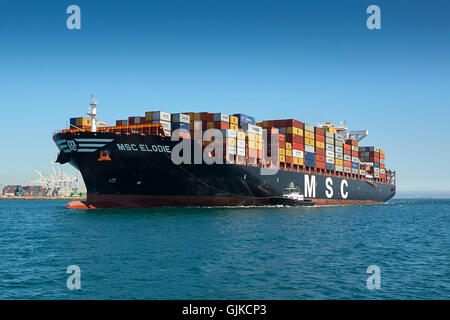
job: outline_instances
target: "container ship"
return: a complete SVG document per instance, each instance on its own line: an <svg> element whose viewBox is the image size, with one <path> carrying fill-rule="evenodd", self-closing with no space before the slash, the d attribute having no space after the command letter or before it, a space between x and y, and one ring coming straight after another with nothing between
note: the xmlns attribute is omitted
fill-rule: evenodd
<svg viewBox="0 0 450 320"><path fill-rule="evenodd" d="M87 117L70 118L70 128L54 133L53 139L60 152L56 161L62 164L69 163L80 171L87 188L87 200L70 202L66 207L75 209L198 206L266 206L283 197L287 190L296 189L306 201L313 201L317 205L365 204L385 202L396 194L396 173L385 166L385 152L377 146L361 146L360 142L369 133L365 130L349 132L344 124L335 126L331 123L312 125L293 119L268 120L256 122L254 117L240 113L232 115L221 113L198 112L170 113L162 111L147 111L144 116L132 116L125 120L117 120L114 127L97 119L97 102L92 98Z"/></svg>

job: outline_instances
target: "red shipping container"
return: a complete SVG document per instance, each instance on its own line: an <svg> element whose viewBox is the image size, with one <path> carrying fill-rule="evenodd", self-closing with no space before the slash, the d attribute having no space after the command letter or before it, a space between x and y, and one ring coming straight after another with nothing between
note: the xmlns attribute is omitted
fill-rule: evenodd
<svg viewBox="0 0 450 320"><path fill-rule="evenodd" d="M286 141L285 136L284 134L279 134L279 141L281 142L285 142Z"/></svg>
<svg viewBox="0 0 450 320"><path fill-rule="evenodd" d="M294 127L302 129L303 127L303 123L294 119L284 119L282 120L273 120L273 123L275 127L283 128L284 127Z"/></svg>
<svg viewBox="0 0 450 320"><path fill-rule="evenodd" d="M358 157L358 151L353 151L352 149L352 156L354 157Z"/></svg>
<svg viewBox="0 0 450 320"><path fill-rule="evenodd" d="M292 148L298 150L302 150L303 152L304 148L304 145L301 143L293 142L292 144Z"/></svg>
<svg viewBox="0 0 450 320"><path fill-rule="evenodd" d="M315 140L321 142L325 142L325 137L322 135L316 133L315 136Z"/></svg>
<svg viewBox="0 0 450 320"><path fill-rule="evenodd" d="M280 141L279 144L279 148L285 148L286 146L286 142L284 141Z"/></svg>
<svg viewBox="0 0 450 320"><path fill-rule="evenodd" d="M344 143L343 146L345 151L346 150L351 150L351 145L349 144Z"/></svg>
<svg viewBox="0 0 450 320"><path fill-rule="evenodd" d="M133 117L129 117L128 119L128 123L131 125L137 124L141 124L141 119L142 117L137 116L135 117L134 115Z"/></svg>
<svg viewBox="0 0 450 320"><path fill-rule="evenodd" d="M385 155L380 153L380 159L385 159Z"/></svg>
<svg viewBox="0 0 450 320"><path fill-rule="evenodd" d="M286 127L285 122L284 120L273 120L274 126L279 128L282 127Z"/></svg>
<svg viewBox="0 0 450 320"><path fill-rule="evenodd" d="M217 129L221 129L221 130L225 129L229 129L229 122L219 121L215 121L214 124L214 128Z"/></svg>
<svg viewBox="0 0 450 320"><path fill-rule="evenodd" d="M348 155L351 156L352 152L351 154L351 150L344 149L344 155Z"/></svg>
<svg viewBox="0 0 450 320"><path fill-rule="evenodd" d="M315 157L315 161L318 162L325 162L325 157L324 155L320 155L316 153Z"/></svg>
<svg viewBox="0 0 450 320"><path fill-rule="evenodd" d="M286 163L292 163L293 159L292 156L285 156L285 159Z"/></svg>
<svg viewBox="0 0 450 320"><path fill-rule="evenodd" d="M287 142L296 143L302 143L303 141L303 137L298 135L288 134L286 134L286 140Z"/></svg>
<svg viewBox="0 0 450 320"><path fill-rule="evenodd" d="M315 132L316 134L324 136L325 134L325 132L323 128L321 128L315 127Z"/></svg>
<svg viewBox="0 0 450 320"><path fill-rule="evenodd" d="M326 154L325 149L317 148L315 150L315 154L318 155L324 155Z"/></svg>
<svg viewBox="0 0 450 320"><path fill-rule="evenodd" d="M345 161L344 159L343 163L344 167L352 167L352 162L350 161Z"/></svg>
<svg viewBox="0 0 450 320"><path fill-rule="evenodd" d="M321 169L325 169L326 167L326 163L324 162L320 162L316 161L315 163L315 167Z"/></svg>

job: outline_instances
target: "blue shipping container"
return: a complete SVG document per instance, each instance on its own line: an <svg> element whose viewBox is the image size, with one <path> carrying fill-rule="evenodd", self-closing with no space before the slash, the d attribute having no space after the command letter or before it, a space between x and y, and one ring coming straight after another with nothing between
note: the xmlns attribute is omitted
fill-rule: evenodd
<svg viewBox="0 0 450 320"><path fill-rule="evenodd" d="M334 164L326 163L326 169L329 170L334 170Z"/></svg>
<svg viewBox="0 0 450 320"><path fill-rule="evenodd" d="M305 166L310 167L314 167L315 165L315 161L313 160L305 160Z"/></svg>
<svg viewBox="0 0 450 320"><path fill-rule="evenodd" d="M357 169L359 168L358 163L356 163L352 162L352 168Z"/></svg>
<svg viewBox="0 0 450 320"><path fill-rule="evenodd" d="M315 154L313 153L305 152L305 160L310 160L314 161L315 159Z"/></svg>
<svg viewBox="0 0 450 320"><path fill-rule="evenodd" d="M190 127L190 125L186 123L174 122L172 122L172 131L179 129L185 130L189 131Z"/></svg>
<svg viewBox="0 0 450 320"><path fill-rule="evenodd" d="M245 123L255 125L255 118L244 114L234 114L234 116L238 117L239 125L241 125L241 123Z"/></svg>
<svg viewBox="0 0 450 320"><path fill-rule="evenodd" d="M76 125L76 118L70 118L70 124L72 125Z"/></svg>
<svg viewBox="0 0 450 320"><path fill-rule="evenodd" d="M377 167L379 167L379 162L374 162L374 166Z"/></svg>

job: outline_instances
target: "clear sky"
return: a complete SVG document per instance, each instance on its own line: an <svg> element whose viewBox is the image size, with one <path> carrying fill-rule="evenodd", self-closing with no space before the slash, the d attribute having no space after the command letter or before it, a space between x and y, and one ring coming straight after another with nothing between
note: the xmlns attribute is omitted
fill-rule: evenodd
<svg viewBox="0 0 450 320"><path fill-rule="evenodd" d="M100 118L111 122L156 109L172 112L203 111L232 113L241 112L256 116L258 120L282 118L294 118L309 123L346 120L349 129L366 129L370 132L363 145L377 145L386 151L387 167L398 170L398 193L450 192L450 130L448 125L450 114L450 3L444 0L416 1L393 0L275 1L218 0L196 1L100 1L70 0L41 1L1 0L0 5L0 147L0 184L27 184L36 177L31 168L49 171L49 161L57 155L57 149L51 139L53 130L65 128L69 117L82 115L87 111L90 95L94 94L99 103ZM76 3L81 9L81 30L67 30L66 25L66 7ZM371 3L381 7L381 30L369 30L366 26L366 9Z"/></svg>

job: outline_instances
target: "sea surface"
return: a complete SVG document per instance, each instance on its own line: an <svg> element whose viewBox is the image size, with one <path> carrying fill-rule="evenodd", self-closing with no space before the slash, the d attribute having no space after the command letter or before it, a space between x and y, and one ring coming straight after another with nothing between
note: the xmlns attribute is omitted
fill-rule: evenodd
<svg viewBox="0 0 450 320"><path fill-rule="evenodd" d="M64 209L66 201L0 201L0 299L450 299L450 200L393 200L386 204L372 205L296 208L273 207L265 208L218 208L108 209L84 211ZM70 264L80 267L80 290L68 290L67 280L72 275L65 272ZM367 287L369 265L377 265L380 271L380 289L371 289Z"/></svg>

